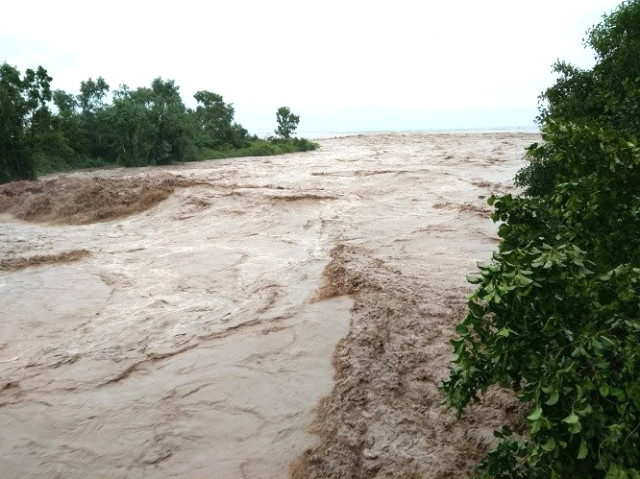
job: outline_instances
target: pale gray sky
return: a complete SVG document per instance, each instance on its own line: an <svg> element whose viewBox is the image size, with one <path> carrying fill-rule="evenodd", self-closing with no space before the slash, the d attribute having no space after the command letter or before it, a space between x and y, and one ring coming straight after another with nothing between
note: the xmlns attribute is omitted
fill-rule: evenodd
<svg viewBox="0 0 640 479"><path fill-rule="evenodd" d="M276 108L286 105L301 116L300 131L354 131L393 129L480 128L533 126L538 94L554 82L549 67L558 58L589 67L594 56L581 45L586 30L620 2L608 0L547 0L369 1L352 0L294 1L287 0L167 1L114 0L107 2L32 0L2 4L4 22L0 26L0 58L21 69L43 65L53 78L52 86L76 93L81 80L102 75L113 89L123 82L133 88L149 85L154 77L176 80L187 104L193 106L192 95L201 88L219 93L236 107L236 119L252 132L261 134L274 129Z"/></svg>

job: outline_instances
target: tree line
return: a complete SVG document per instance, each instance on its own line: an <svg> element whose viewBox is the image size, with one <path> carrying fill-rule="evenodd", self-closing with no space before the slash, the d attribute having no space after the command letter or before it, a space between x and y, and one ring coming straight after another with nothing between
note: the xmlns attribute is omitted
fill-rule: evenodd
<svg viewBox="0 0 640 479"><path fill-rule="evenodd" d="M51 89L52 79L44 68L27 69L24 74L5 62L0 65L0 183L21 179L33 179L40 174L79 168L113 165L134 166L169 164L173 162L237 156L269 155L318 148L315 143L294 136L300 119L286 107L281 107L276 114L276 136L263 140L252 134L234 120L235 108L220 95L203 89L194 95L197 105L194 109L185 107L178 87L173 80L154 79L149 87L130 88L124 84L114 91L102 77L81 82L78 95Z"/></svg>
<svg viewBox="0 0 640 479"><path fill-rule="evenodd" d="M495 385L510 389L523 404L523 418L496 431L497 444L480 465L480 478L571 478L640 479L640 35L640 0L624 1L587 33L585 44L595 51L596 65L585 70L564 62L556 62L557 82L543 93L539 121L543 141L528 147L529 164L515 178L526 193L490 198L501 239L499 250L468 279L478 287L468 301L468 313L457 327L458 337L453 342L455 356L450 378L443 383L445 403L462 414L469 403L476 401L487 388Z"/></svg>

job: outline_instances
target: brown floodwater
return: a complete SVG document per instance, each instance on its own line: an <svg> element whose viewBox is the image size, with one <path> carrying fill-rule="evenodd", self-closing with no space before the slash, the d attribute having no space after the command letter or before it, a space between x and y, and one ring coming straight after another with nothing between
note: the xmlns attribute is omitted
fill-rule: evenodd
<svg viewBox="0 0 640 479"><path fill-rule="evenodd" d="M439 382L447 376L451 352L449 341L470 289L464 279L478 261L487 260L497 245L496 227L489 218L488 195L513 191L512 177L523 164L523 148L539 138L531 133L528 132L374 134L322 139L316 152L269 157L211 161L166 167L86 171L48 177L42 187L17 185L0 202L0 303L0 477L225 478L338 477L454 477L467 470L491 443L493 427L510 418L514 408L508 396L495 391L461 423L440 408Z"/></svg>

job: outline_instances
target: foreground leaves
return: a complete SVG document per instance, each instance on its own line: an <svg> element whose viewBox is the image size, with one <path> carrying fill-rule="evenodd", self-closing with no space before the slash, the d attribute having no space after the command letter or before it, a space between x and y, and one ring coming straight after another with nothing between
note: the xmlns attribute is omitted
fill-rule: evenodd
<svg viewBox="0 0 640 479"><path fill-rule="evenodd" d="M640 134L640 0L627 0L587 33L586 42L596 53L596 65L586 71L563 62L556 63L557 83L543 93L540 120L543 142L528 147L529 166L518 172L515 183L527 189L522 197L505 196L491 199L502 242L491 263L479 266L480 274L469 278L478 288L469 300L469 312L457 329L460 337L454 340L455 364L449 380L444 383L445 403L462 414L468 403L474 401L492 384L511 389L528 410L517 429L504 428L496 433L499 443L480 465L483 478L640 478L640 261L640 152L636 144Z"/></svg>
<svg viewBox="0 0 640 479"><path fill-rule="evenodd" d="M544 130L545 140L563 154L563 163L572 173L549 194L538 198L491 197L502 242L491 263L478 265L480 274L469 278L478 287L470 297L468 313L457 329L460 338L454 340L455 366L444 385L446 404L460 412L492 384L512 389L519 400L529 404L525 427L517 431L505 430L498 434L502 442L482 463L484 477L640 477L640 326L640 151L632 141L608 130L565 124L551 124Z"/></svg>

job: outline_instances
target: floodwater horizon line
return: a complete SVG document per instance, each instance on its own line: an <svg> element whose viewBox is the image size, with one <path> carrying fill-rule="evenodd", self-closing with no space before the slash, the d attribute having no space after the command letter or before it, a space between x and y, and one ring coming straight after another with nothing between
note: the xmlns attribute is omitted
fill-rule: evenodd
<svg viewBox="0 0 640 479"><path fill-rule="evenodd" d="M479 127L471 128L453 127L414 129L374 129L352 130L303 130L298 132L297 136L312 139L319 139L337 136L367 135L398 133L457 133L461 134L468 133L483 133L506 132L531 133L539 133L539 128L534 126L509 126L505 127ZM265 136L272 136L272 133L265 133Z"/></svg>

